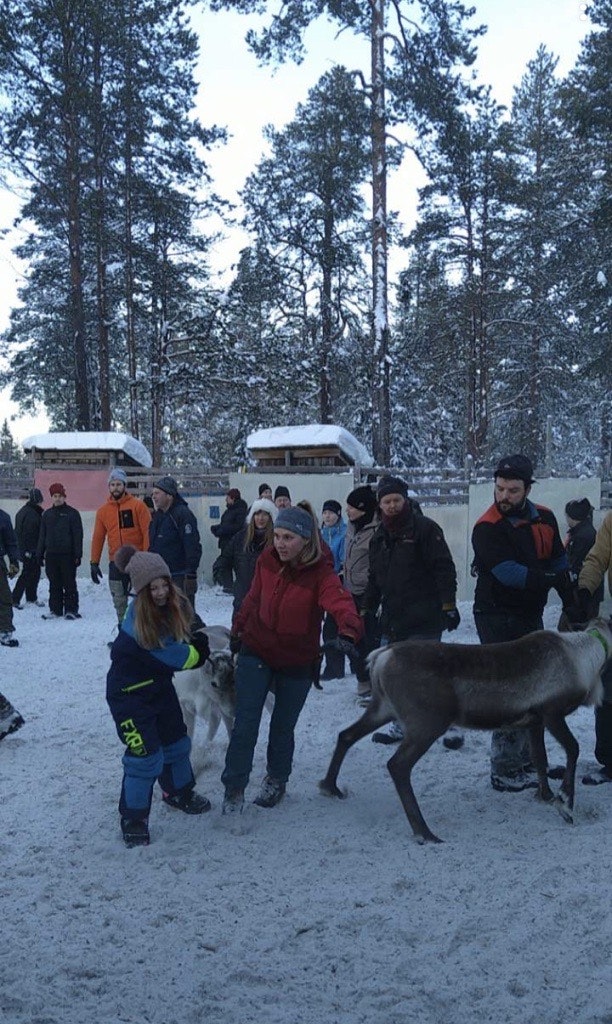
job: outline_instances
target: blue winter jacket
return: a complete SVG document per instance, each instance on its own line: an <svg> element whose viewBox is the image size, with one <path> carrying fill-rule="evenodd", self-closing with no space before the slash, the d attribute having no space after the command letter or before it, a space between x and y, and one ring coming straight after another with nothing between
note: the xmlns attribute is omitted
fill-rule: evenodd
<svg viewBox="0 0 612 1024"><path fill-rule="evenodd" d="M332 552L334 560L334 569L338 574L342 573L345 555L345 543L347 528L347 524L340 517L338 521L334 526L330 527L323 525L321 529L321 535L330 548Z"/></svg>
<svg viewBox="0 0 612 1024"><path fill-rule="evenodd" d="M170 569L172 576L196 576L202 553L200 537L196 518L180 494L174 500L168 511L156 510L152 517L149 529L149 551L159 554L166 562Z"/></svg>
<svg viewBox="0 0 612 1024"><path fill-rule="evenodd" d="M199 654L195 647L185 642L179 642L170 637L165 640L163 646L152 650L145 649L138 643L135 634L134 600L129 606L118 635L111 648L111 666L107 675L107 698L120 695L141 692L143 696L162 685L171 685L173 672L195 667L199 660Z"/></svg>

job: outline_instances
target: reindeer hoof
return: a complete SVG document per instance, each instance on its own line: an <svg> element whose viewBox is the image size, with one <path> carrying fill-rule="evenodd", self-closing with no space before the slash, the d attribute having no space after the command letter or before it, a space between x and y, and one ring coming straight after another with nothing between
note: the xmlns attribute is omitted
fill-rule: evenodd
<svg viewBox="0 0 612 1024"><path fill-rule="evenodd" d="M340 790L338 786L330 783L325 778L319 782L319 789L324 795L341 799L345 799L347 795L344 791Z"/></svg>
<svg viewBox="0 0 612 1024"><path fill-rule="evenodd" d="M557 796L554 801L554 805L558 812L566 823L570 824L574 823L573 815L570 808L567 805L565 801L562 797Z"/></svg>
<svg viewBox="0 0 612 1024"><path fill-rule="evenodd" d="M444 842L429 830L424 833L420 834L415 834L415 837L420 846L426 843L442 844Z"/></svg>

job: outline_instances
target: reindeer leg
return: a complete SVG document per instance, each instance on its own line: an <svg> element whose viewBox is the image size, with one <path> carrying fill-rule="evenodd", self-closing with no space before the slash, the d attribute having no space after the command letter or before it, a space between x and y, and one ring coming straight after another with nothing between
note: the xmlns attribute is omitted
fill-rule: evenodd
<svg viewBox="0 0 612 1024"><path fill-rule="evenodd" d="M346 797L346 793L339 789L337 782L339 771L348 750L358 741L378 728L394 719L394 713L383 711L381 701L374 698L372 703L365 711L359 720L339 733L337 743L325 777L319 783L319 787L322 793L329 796L335 796L342 799Z"/></svg>
<svg viewBox="0 0 612 1024"><path fill-rule="evenodd" d="M392 778L414 834L419 843L429 842L438 843L442 842L429 828L424 819L414 793L411 781L411 772L415 764L431 746L446 731L447 723L441 728L429 729L425 735L407 735L401 743L398 749L386 764Z"/></svg>
<svg viewBox="0 0 612 1024"><path fill-rule="evenodd" d="M572 824L573 820L572 812L574 804L576 768L579 754L579 746L577 741L570 730L564 717L559 714L544 715L544 724L551 734L564 749L566 756L566 767L564 777L559 791L555 799L555 806L565 821Z"/></svg>
<svg viewBox="0 0 612 1024"><path fill-rule="evenodd" d="M554 799L554 794L551 789L548 780L547 772L548 764L546 750L544 740L544 725L542 719L538 718L529 728L529 735L531 755L538 774L538 789L535 795L544 802L552 802Z"/></svg>

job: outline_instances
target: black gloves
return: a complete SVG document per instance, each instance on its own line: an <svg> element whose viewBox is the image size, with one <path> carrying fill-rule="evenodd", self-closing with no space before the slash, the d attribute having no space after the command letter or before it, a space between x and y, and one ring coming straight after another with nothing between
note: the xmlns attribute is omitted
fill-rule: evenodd
<svg viewBox="0 0 612 1024"><path fill-rule="evenodd" d="M353 640L347 636L339 635L332 641L331 641L329 646L334 648L340 653L350 658L357 654L356 646Z"/></svg>
<svg viewBox="0 0 612 1024"><path fill-rule="evenodd" d="M199 631L192 635L189 642L197 651L199 655L197 665L194 667L199 667L206 661L210 654L210 649L208 637L205 632Z"/></svg>
<svg viewBox="0 0 612 1024"><path fill-rule="evenodd" d="M196 594L198 586L197 580L197 576L186 576L184 583L184 590L187 597L192 597Z"/></svg>
<svg viewBox="0 0 612 1024"><path fill-rule="evenodd" d="M103 577L103 575L99 567L99 564L95 562L90 562L90 571L92 582L97 585Z"/></svg>
<svg viewBox="0 0 612 1024"><path fill-rule="evenodd" d="M241 639L236 635L232 634L230 635L229 646L230 652L234 655L238 654L241 648Z"/></svg>
<svg viewBox="0 0 612 1024"><path fill-rule="evenodd" d="M18 563L12 562L9 565L7 572L8 578L12 579L13 578L18 575L19 571L19 567Z"/></svg>
<svg viewBox="0 0 612 1024"><path fill-rule="evenodd" d="M451 609L443 609L444 630L450 632L456 630L460 624L461 619L460 614L457 608L453 608Z"/></svg>
<svg viewBox="0 0 612 1024"><path fill-rule="evenodd" d="M585 588L581 588L573 592L573 600L564 605L563 610L572 625L580 626L586 624L590 619L594 618L597 610L597 603L589 591Z"/></svg>

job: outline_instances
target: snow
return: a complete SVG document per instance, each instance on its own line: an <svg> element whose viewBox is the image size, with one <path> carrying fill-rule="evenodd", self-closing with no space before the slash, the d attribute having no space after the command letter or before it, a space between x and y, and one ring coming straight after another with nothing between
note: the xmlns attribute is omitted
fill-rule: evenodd
<svg viewBox="0 0 612 1024"><path fill-rule="evenodd" d="M70 450L107 451L122 451L141 465L145 467L152 467L152 458L145 446L131 435L117 432L76 432L58 432L30 435L23 440L22 446L26 452L33 448L49 450L65 451Z"/></svg>
<svg viewBox="0 0 612 1024"><path fill-rule="evenodd" d="M225 741L220 732L211 746L197 787L214 801L211 813L194 819L163 805L156 791L151 817L151 846L127 851L120 838L117 809L122 751L103 695L114 614L108 589L80 579L82 621L42 621L35 607L15 612L19 649L0 648L1 688L25 716L26 726L1 742L2 944L0 950L0 1018L4 1024L465 1024L609 1024L612 1001L612 948L609 851L612 826L611 787L579 787L573 828L527 793L497 794L488 784L488 734L470 733L463 749L452 753L437 742L414 771L415 788L428 824L446 841L440 846L416 845L385 767L390 751L365 739L349 752L338 781L349 790L345 802L321 797L316 784L325 772L338 730L356 718L354 678L324 683L323 692L312 690L297 728L295 765L285 800L272 811L248 805L239 830L220 814ZM580 774L593 763L593 711L581 708L569 721L581 745ZM230 600L205 587L198 593L198 609L208 623L230 624ZM248 797L252 798L265 769L265 717ZM459 641L476 640L469 606L463 604ZM548 748L553 764L560 755L552 742ZM554 623L559 608L551 608L546 622Z"/></svg>
<svg viewBox="0 0 612 1024"><path fill-rule="evenodd" d="M352 459L356 465L370 466L374 464L372 457L361 443L348 431L340 426L328 424L308 424L276 427L258 430L249 434L247 440L247 449L278 448L294 448L320 446L337 446L341 451Z"/></svg>

